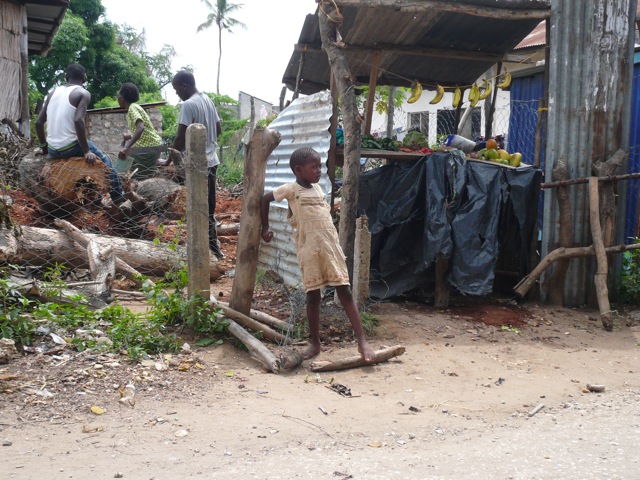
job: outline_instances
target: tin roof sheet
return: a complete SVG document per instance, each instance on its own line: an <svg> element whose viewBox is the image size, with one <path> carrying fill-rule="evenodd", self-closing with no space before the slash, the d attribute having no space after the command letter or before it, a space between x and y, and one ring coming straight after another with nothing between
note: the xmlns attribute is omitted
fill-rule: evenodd
<svg viewBox="0 0 640 480"><path fill-rule="evenodd" d="M382 51L378 84L409 87L413 80L418 80L426 88L434 88L436 84L450 86L471 84L496 62L508 60L510 51L544 18L549 15L549 2L545 0L471 0L454 2L432 1L383 0L373 5L365 0L346 0L337 2L343 19L340 30L350 68L358 83L368 85L373 53L378 50ZM327 56L322 47L317 12L306 17L299 39L284 73L283 81L291 90L295 88L300 61L304 57L301 79L301 94L311 94L329 87L329 66Z"/></svg>

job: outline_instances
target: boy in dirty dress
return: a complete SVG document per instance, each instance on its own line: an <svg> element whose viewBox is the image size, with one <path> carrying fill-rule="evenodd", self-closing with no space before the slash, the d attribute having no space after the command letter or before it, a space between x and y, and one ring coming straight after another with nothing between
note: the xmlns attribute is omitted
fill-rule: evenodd
<svg viewBox="0 0 640 480"><path fill-rule="evenodd" d="M294 151L290 159L290 167L297 178L295 182L285 184L264 195L261 201L262 239L269 243L274 236L268 222L269 203L273 201L287 200L290 210L290 223L293 229L298 261L306 294L306 309L311 344L303 355L305 359L312 358L321 351L320 332L320 311L321 289L326 286L334 286L340 301L350 321L358 343L358 350L367 363L375 362L375 353L366 341L359 313L351 292L346 263L330 213L330 209L318 184L321 177L321 156L312 148L302 148Z"/></svg>

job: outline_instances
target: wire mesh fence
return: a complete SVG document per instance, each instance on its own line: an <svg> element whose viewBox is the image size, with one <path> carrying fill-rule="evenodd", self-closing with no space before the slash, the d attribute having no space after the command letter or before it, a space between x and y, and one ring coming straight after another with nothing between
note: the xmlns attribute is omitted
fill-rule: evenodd
<svg viewBox="0 0 640 480"><path fill-rule="evenodd" d="M101 281L115 288L130 288L136 273L161 277L166 272L186 264L186 241L187 195L184 163L155 169L151 177L139 179L136 167L117 172L110 155L101 156L93 162L82 156L55 159L38 153L31 142L11 132L2 132L0 136L0 168L2 172L0 183L0 262L5 271L8 267L12 275L41 280L55 277L56 281L76 285L80 282L87 282L87 288L80 288L80 293L91 295L97 291L92 285L99 274L101 260L112 253L118 258L117 271ZM221 274L212 251L203 261L211 264L212 279ZM189 175L203 177L205 187L211 173L208 166L198 171L190 171ZM209 210L206 201L200 215L209 218Z"/></svg>

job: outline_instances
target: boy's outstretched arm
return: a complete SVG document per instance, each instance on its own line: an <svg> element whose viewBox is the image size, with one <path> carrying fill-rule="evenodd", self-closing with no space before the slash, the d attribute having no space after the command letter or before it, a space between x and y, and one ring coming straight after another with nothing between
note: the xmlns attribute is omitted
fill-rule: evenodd
<svg viewBox="0 0 640 480"><path fill-rule="evenodd" d="M264 195L261 199L260 208L262 229L261 230L261 237L265 242L269 243L273 237L273 233L269 226L269 222L268 218L269 208L270 203L275 200L272 190Z"/></svg>

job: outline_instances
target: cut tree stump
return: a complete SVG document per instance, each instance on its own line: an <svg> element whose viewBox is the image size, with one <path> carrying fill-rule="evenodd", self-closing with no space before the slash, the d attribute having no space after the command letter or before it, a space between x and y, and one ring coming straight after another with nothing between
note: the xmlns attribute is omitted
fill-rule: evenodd
<svg viewBox="0 0 640 480"><path fill-rule="evenodd" d="M51 159L48 155L40 156L30 153L21 162L19 166L21 187L32 194L44 212L57 217L64 217L73 213L82 206L97 200L112 189L109 177L109 167L99 160L90 166L83 157L74 157L66 159Z"/></svg>
<svg viewBox="0 0 640 480"><path fill-rule="evenodd" d="M405 353L405 347L401 346L395 346L375 351L376 357L375 361L371 363L366 362L361 355L352 356L329 361L318 360L311 363L310 367L311 371L317 372L321 372L341 370L374 365L383 362L385 362L394 357L399 356Z"/></svg>

